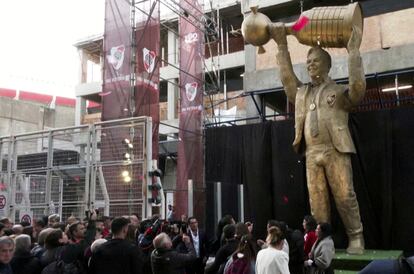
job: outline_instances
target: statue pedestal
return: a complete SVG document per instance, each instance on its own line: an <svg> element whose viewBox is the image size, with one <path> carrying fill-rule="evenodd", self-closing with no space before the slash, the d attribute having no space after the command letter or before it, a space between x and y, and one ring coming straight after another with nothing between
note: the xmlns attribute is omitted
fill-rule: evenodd
<svg viewBox="0 0 414 274"><path fill-rule="evenodd" d="M337 249L335 256L332 262L332 266L335 270L335 274L341 273L342 274L347 274L356 273L359 271L372 261L374 260L387 259L397 259L403 252L399 250L365 250L364 255L351 255L347 254L345 250L341 249Z"/></svg>

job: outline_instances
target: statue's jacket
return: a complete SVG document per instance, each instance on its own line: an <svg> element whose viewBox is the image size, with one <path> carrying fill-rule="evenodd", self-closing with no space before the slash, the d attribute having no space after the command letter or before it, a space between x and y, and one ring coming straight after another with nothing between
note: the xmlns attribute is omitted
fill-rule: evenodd
<svg viewBox="0 0 414 274"><path fill-rule="evenodd" d="M348 113L354 104L349 98L349 89L347 85L339 85L329 78L327 85L326 83L319 92L317 103L318 119L325 119L324 125L325 124L329 133L332 144L339 152L346 153L356 153L356 151L350 132L348 125ZM302 142L305 142L304 137L304 132L305 122L307 111L306 101L311 89L309 84L305 84L298 88L295 98L295 138L293 145L295 151L302 153L305 146Z"/></svg>

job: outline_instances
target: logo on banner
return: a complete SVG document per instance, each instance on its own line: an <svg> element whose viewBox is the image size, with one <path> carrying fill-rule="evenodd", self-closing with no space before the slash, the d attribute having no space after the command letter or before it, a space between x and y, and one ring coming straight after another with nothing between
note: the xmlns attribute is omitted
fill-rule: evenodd
<svg viewBox="0 0 414 274"><path fill-rule="evenodd" d="M190 44L195 42L198 41L198 34L194 32L192 32L185 35L185 42L186 44Z"/></svg>
<svg viewBox="0 0 414 274"><path fill-rule="evenodd" d="M192 82L194 83L187 83L185 86L187 100L191 102L194 101L195 97L196 97L198 88L198 83L196 82Z"/></svg>
<svg viewBox="0 0 414 274"><path fill-rule="evenodd" d="M107 57L108 62L112 65L115 70L119 70L123 64L125 53L125 46L123 45L119 45L121 46L112 47L110 51L110 53Z"/></svg>
<svg viewBox="0 0 414 274"><path fill-rule="evenodd" d="M155 59L156 55L154 51L151 51L146 48L143 48L143 58L144 66L145 70L149 73L152 73L154 69L155 65Z"/></svg>

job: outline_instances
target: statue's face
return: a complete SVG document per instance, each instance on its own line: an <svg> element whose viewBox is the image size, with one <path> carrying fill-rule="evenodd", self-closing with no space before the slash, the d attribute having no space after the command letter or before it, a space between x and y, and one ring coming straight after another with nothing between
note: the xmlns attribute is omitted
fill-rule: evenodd
<svg viewBox="0 0 414 274"><path fill-rule="evenodd" d="M313 79L321 77L327 75L329 71L328 64L324 58L322 57L320 52L316 51L315 51L310 54L309 55L307 59L307 69L310 77Z"/></svg>

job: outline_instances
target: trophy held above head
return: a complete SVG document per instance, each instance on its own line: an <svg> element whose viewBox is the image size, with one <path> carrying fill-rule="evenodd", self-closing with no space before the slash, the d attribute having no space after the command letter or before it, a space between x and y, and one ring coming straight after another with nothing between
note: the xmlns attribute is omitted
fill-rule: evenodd
<svg viewBox="0 0 414 274"><path fill-rule="evenodd" d="M302 13L296 22L285 24L286 33L295 36L300 43L312 46L330 47L341 48L346 47L352 33L353 27L363 30L363 17L361 8L359 3L353 3L346 6L339 6L317 7L313 8ZM271 37L270 32L271 20L265 15L257 11L257 7L251 7L252 13L245 18L242 24L242 33L246 42L259 47L259 53L264 53L263 45L269 41Z"/></svg>

